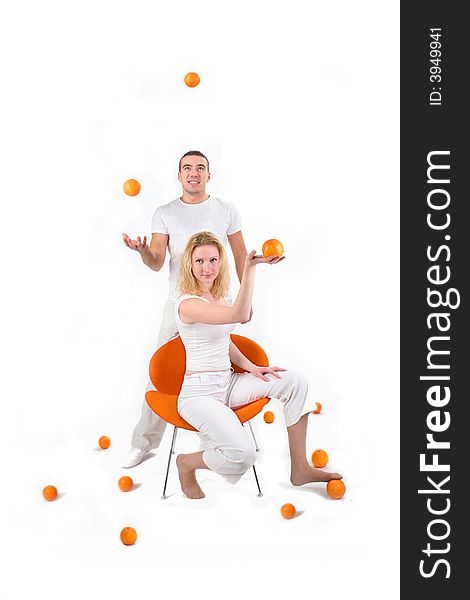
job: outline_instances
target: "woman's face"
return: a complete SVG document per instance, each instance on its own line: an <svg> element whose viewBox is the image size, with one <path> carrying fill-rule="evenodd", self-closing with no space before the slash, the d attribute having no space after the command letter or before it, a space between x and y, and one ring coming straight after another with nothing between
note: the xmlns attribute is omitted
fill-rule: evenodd
<svg viewBox="0 0 470 600"><path fill-rule="evenodd" d="M214 282L217 277L220 270L220 261L219 252L217 246L211 245L207 245L203 246L199 246L193 251L191 263L192 269L194 276L203 289L211 289Z"/></svg>

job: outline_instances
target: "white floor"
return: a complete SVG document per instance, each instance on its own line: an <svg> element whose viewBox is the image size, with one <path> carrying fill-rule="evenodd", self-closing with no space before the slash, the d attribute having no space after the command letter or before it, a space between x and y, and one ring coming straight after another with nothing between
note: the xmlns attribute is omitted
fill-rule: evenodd
<svg viewBox="0 0 470 600"><path fill-rule="evenodd" d="M375 457L361 457L360 445L349 449L342 443L328 444L327 437L336 440L334 419L325 406L322 414L310 416L308 439L309 453L319 446L327 450L331 459L327 469L342 471L348 491L342 500L330 500L322 483L293 488L288 479L287 442L281 408L272 400L268 408L275 413L275 423L267 425L260 415L252 422L261 450L257 465L263 497L259 499L252 470L234 487L211 472L201 472L200 481L207 498L193 502L181 494L173 457L166 500L160 499L172 433L168 428L161 448L133 469L124 470L118 466L127 449L128 425L135 415L111 415L101 423L86 423L44 441L40 448L24 452L16 466L24 469L25 477L17 476L7 526L11 531L8 545L12 567L6 575L10 599L22 598L36 589L39 598L123 598L129 595L156 594L163 590L177 597L210 598L280 594L327 594L331 598L375 598L379 589L381 599L398 598L398 513L398 483L374 471ZM197 435L180 430L177 442L177 452L198 449ZM123 526L132 526L138 531L138 542L132 547L123 546L118 536ZM60 496L55 502L43 501L41 490L47 484L57 485ZM135 489L125 494L118 489L117 480L123 473L132 476ZM299 515L290 521L280 517L280 506L292 501ZM98 449L97 439L107 433L113 442L108 450Z"/></svg>

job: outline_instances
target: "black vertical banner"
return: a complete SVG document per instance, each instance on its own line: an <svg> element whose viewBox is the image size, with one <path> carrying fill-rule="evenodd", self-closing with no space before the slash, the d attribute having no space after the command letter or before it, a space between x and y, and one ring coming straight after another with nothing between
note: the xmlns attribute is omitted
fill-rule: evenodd
<svg viewBox="0 0 470 600"><path fill-rule="evenodd" d="M467 472L470 455L470 423L467 419L470 396L466 379L470 379L470 364L468 314L468 282L470 275L470 225L468 219L470 198L464 182L470 172L470 156L465 144L469 137L470 107L464 92L468 77L468 29L463 12L466 3L426 1L401 2L401 541L401 598L421 597L427 600L460 597L468 594L464 579L468 571L465 543L469 519L468 513L470 476Z"/></svg>

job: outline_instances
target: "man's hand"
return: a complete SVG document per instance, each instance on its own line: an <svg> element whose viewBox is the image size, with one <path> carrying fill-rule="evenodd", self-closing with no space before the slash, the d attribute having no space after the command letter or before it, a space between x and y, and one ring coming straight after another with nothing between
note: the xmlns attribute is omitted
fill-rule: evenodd
<svg viewBox="0 0 470 600"><path fill-rule="evenodd" d="M136 240L132 240L126 233L122 233L123 241L126 246L131 249L139 252L140 254L145 253L150 249L147 243L147 236L143 236L143 240L138 236Z"/></svg>

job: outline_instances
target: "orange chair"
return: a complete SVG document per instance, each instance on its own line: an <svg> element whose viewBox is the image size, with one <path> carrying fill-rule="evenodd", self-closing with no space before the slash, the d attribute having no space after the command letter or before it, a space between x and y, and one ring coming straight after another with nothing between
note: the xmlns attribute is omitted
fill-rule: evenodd
<svg viewBox="0 0 470 600"><path fill-rule="evenodd" d="M179 416L177 409L177 401L179 392L181 388L186 368L186 356L185 349L180 337L177 337L163 345L154 353L149 366L150 378L156 390L146 392L146 400L148 405L160 418L174 426L172 443L169 455L162 499L167 499L165 495L170 465L176 439L177 429L180 428L193 431L198 431ZM246 357L255 364L261 366L268 366L269 364L267 356L263 349L255 342L243 336L232 334L231 338L233 342ZM269 401L269 398L262 398L234 410L242 424L248 422L257 452L259 449L251 425L249 421L260 412ZM254 464L253 469L258 490L258 496L262 496L256 471ZM240 373L245 371L233 363L234 371Z"/></svg>

